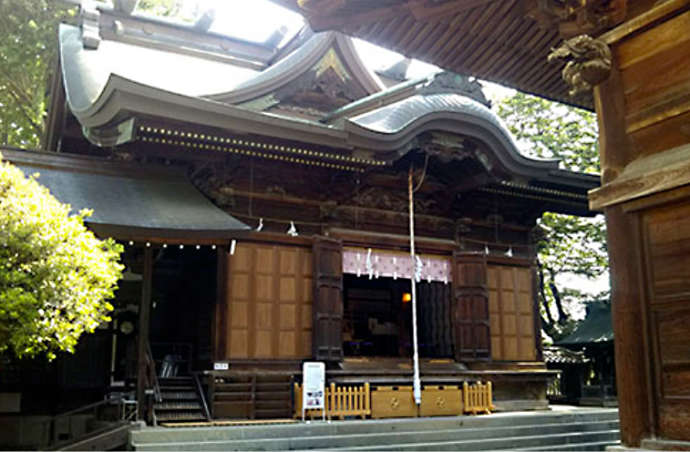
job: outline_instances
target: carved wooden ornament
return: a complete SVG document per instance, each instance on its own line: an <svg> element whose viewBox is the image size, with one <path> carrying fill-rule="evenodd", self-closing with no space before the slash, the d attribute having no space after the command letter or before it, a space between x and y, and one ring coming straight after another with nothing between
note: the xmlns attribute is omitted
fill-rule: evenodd
<svg viewBox="0 0 690 452"><path fill-rule="evenodd" d="M612 57L610 49L605 42L586 35L580 35L563 42L560 47L552 50L548 57L549 62L561 59L568 61L562 72L563 78L571 88L569 94L574 97L580 94L589 92L595 86L607 79L610 73Z"/></svg>

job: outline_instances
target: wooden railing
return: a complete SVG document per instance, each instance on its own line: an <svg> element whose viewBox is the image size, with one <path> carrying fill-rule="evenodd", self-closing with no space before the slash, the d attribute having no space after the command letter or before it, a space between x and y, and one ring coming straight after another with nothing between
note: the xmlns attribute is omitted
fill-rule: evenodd
<svg viewBox="0 0 690 452"><path fill-rule="evenodd" d="M467 382L463 382L463 398L464 412L473 414L482 413L490 414L495 408L492 403L492 383L490 382L483 384L479 382L470 386Z"/></svg>
<svg viewBox="0 0 690 452"><path fill-rule="evenodd" d="M370 384L365 382L363 386L344 386L338 387L332 383L325 391L326 416L330 419L336 417L343 419L347 416L359 416L364 419L367 416L371 414L370 397ZM294 417L299 419L302 415L302 386L295 382L294 387L294 407L295 405ZM320 417L323 411L319 409L310 409L306 411L306 415L310 417Z"/></svg>

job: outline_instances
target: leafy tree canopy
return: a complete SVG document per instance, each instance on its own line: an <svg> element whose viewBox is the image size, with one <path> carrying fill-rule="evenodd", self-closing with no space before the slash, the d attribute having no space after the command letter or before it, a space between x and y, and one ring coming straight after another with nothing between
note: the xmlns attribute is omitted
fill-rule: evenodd
<svg viewBox="0 0 690 452"><path fill-rule="evenodd" d="M577 306L594 298L608 298L607 293L587 294L578 287L564 284L564 275L575 275L592 280L605 274L609 268L605 236L605 224L602 217L584 218L546 212L539 221L536 235L540 282L540 301L543 331L554 340L558 340L571 332L576 324L572 315ZM518 92L500 102L498 112L517 139L523 150L532 157L561 159L561 165L567 169L580 172L595 173L599 171L598 131L595 114Z"/></svg>
<svg viewBox="0 0 690 452"><path fill-rule="evenodd" d="M48 92L52 66L57 59L57 31L60 21L71 21L78 10L57 0L0 0L0 28L3 38L0 42L0 144L25 148L39 148L44 134L46 113L49 101ZM140 0L138 11L147 14L166 17L179 17L183 20L192 21L198 8L192 10L184 6L184 0Z"/></svg>
<svg viewBox="0 0 690 452"><path fill-rule="evenodd" d="M76 215L70 215L70 206L61 203L31 177L27 178L19 169L1 160L0 155L0 353L10 350L18 357L29 357L45 354L52 360L58 351L73 352L79 338L85 332L92 332L101 323L110 320L106 314L114 307L107 301L112 298L124 267L118 262L123 247L110 239L101 242L84 225L84 220L91 212L83 211Z"/></svg>
<svg viewBox="0 0 690 452"><path fill-rule="evenodd" d="M57 28L60 21L76 14L74 8L70 9L55 0L0 0L0 28L2 35L0 42L0 144L29 148L38 148L44 129L44 123L47 100L46 96L49 80L49 69L55 60L57 48Z"/></svg>

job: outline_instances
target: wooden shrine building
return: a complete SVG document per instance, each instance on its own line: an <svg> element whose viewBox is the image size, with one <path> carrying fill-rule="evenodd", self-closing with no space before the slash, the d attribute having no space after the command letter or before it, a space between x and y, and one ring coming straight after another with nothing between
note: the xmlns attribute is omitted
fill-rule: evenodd
<svg viewBox="0 0 690 452"><path fill-rule="evenodd" d="M81 10L83 26L62 25L59 34L60 57L54 80L47 153L14 153L7 157L21 165L58 166L80 173L73 183L118 172L108 185L90 185L96 217L104 210L136 220L187 221L186 232L172 235L126 226L105 232L128 244L124 259L132 277L121 282L114 319L139 336L137 353L127 352L134 340L120 329L112 333L120 338L107 369L111 382L138 375L140 394L155 380L144 368L149 356L172 377L198 371L210 384L252 381L253 398L210 399L214 417L283 417L291 415L289 404L269 390L262 399L258 376L275 376L274 386L299 379L301 361L314 359L328 362L328 382L397 386L411 383L410 278L417 278L422 384L461 384L465 381L493 381L495 406L500 410L545 408L547 383L554 375L544 367L541 351L532 230L544 211L591 216L586 192L598 186L598 177L561 170L558 162L525 158L473 79L447 71L387 87L363 64L349 37L336 32L314 33L307 27L280 49L271 44L253 43L100 7ZM413 266L409 258L407 176L411 167L420 186L414 201L418 258ZM218 235L205 223L226 222L227 233ZM194 200L196 189L215 205L192 210L207 199ZM162 198L173 211L159 209ZM139 366L127 365L138 356Z"/></svg>
<svg viewBox="0 0 690 452"><path fill-rule="evenodd" d="M644 447L690 448L690 359L687 351L690 309L688 303L688 216L690 85L690 3L686 0L470 0L383 0L375 3L357 0L273 0L303 13L315 31L336 30L451 70L490 80L551 99L596 110L599 119L602 187L590 193L590 207L606 212L612 288L612 310L615 336L616 372L622 442L627 446L638 446L646 439Z"/></svg>

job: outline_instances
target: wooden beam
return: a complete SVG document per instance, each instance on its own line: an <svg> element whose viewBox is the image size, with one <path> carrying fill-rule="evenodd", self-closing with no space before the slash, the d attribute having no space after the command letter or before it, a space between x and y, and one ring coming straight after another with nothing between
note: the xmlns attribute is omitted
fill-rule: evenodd
<svg viewBox="0 0 690 452"><path fill-rule="evenodd" d="M344 13L340 11L336 14L328 16L319 14L308 15L308 22L314 31L340 30L349 25L355 25L360 26L377 22L381 20L389 20L395 17L407 16L409 12L405 3L394 7L376 8L370 8L366 10L352 13Z"/></svg>
<svg viewBox="0 0 690 452"><path fill-rule="evenodd" d="M412 14L417 20L426 21L433 19L441 19L479 7L498 0L451 0L439 5L438 2L431 2L427 0L415 0L407 2L407 5Z"/></svg>
<svg viewBox="0 0 690 452"><path fill-rule="evenodd" d="M139 309L139 332L137 346L137 387L138 419L146 419L146 404L144 403L146 396L146 383L147 379L146 358L149 336L153 267L153 251L151 247L144 247L144 265L142 279L142 294Z"/></svg>

